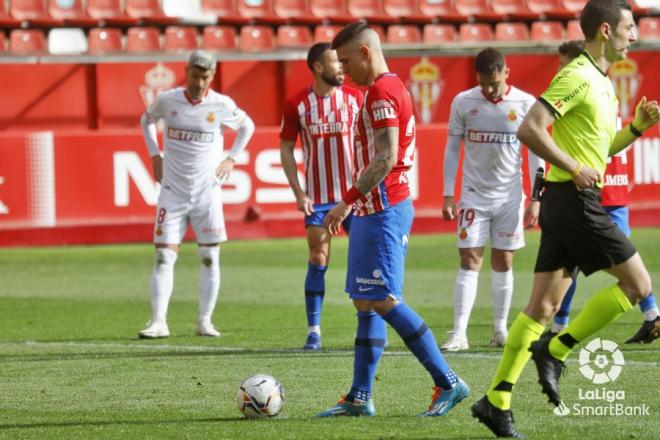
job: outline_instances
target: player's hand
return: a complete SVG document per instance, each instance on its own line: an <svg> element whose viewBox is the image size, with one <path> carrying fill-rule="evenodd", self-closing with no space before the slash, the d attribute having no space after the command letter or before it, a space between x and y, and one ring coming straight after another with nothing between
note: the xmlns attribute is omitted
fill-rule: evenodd
<svg viewBox="0 0 660 440"><path fill-rule="evenodd" d="M235 162L234 159L228 157L222 161L219 165L216 170L216 175L221 182L227 180L230 174L234 167Z"/></svg>
<svg viewBox="0 0 660 440"><path fill-rule="evenodd" d="M596 170L585 165L581 169L579 173L573 179L576 186L579 191L589 188L597 186L598 183L602 181L602 176Z"/></svg>
<svg viewBox="0 0 660 440"><path fill-rule="evenodd" d="M539 214L540 210L540 202L536 200L532 200L529 204L525 210L524 217L524 224L526 228L531 228L535 227L538 223Z"/></svg>
<svg viewBox="0 0 660 440"><path fill-rule="evenodd" d="M327 213L324 220L324 224L333 235L339 233L342 221L347 217L351 210L351 206L347 205L344 201L340 201Z"/></svg>
<svg viewBox="0 0 660 440"><path fill-rule="evenodd" d="M637 105L635 112L635 117L633 123L636 128L641 131L644 131L650 128L660 120L660 107L657 101L647 101L647 99L644 95Z"/></svg>
<svg viewBox="0 0 660 440"><path fill-rule="evenodd" d="M456 210L455 201L453 196L444 196L443 206L442 213L444 220L453 220L456 214Z"/></svg>
<svg viewBox="0 0 660 440"><path fill-rule="evenodd" d="M162 160L163 160L161 155L156 155L151 157L152 167L155 179L158 183L161 183L162 179Z"/></svg>
<svg viewBox="0 0 660 440"><path fill-rule="evenodd" d="M306 217L314 213L313 204L311 200L307 195L303 193L296 197L296 201L297 209L305 214Z"/></svg>

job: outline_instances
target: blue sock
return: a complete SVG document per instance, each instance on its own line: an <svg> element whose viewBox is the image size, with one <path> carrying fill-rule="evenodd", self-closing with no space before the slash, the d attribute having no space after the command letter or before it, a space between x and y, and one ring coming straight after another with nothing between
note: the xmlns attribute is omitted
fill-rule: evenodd
<svg viewBox="0 0 660 440"><path fill-rule="evenodd" d="M565 295L558 311L554 317L554 323L560 325L567 326L569 322L569 318L571 307L572 301L576 288L576 279L573 279L572 283Z"/></svg>
<svg viewBox="0 0 660 440"><path fill-rule="evenodd" d="M305 281L305 301L308 325L309 326L316 326L320 325L322 305L325 291L325 273L327 269L327 266L322 266L311 263L308 263L308 269Z"/></svg>
<svg viewBox="0 0 660 440"><path fill-rule="evenodd" d="M655 296L651 293L646 297L646 298L639 303L640 308L643 313L656 307L657 307L656 300Z"/></svg>
<svg viewBox="0 0 660 440"><path fill-rule="evenodd" d="M383 317L397 332L401 337L407 346L420 362L430 373L434 381L436 386L446 390L451 389L457 382L457 377L446 362L439 349L436 341L432 333L428 328L421 317L412 309L404 303L399 303Z"/></svg>
<svg viewBox="0 0 660 440"><path fill-rule="evenodd" d="M369 400L378 363L386 344L387 336L386 323L378 314L372 311L368 312L357 311L358 323L354 351L354 368L353 383L350 391L347 396L347 400L352 401L356 398L365 401Z"/></svg>

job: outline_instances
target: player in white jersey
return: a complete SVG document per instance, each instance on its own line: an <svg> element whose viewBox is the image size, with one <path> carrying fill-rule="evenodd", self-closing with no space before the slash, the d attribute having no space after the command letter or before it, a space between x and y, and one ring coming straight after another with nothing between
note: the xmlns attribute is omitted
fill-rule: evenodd
<svg viewBox="0 0 660 440"><path fill-rule="evenodd" d="M491 242L491 289L494 329L490 345L503 347L507 334L507 321L513 289L512 263L514 251L524 246L523 222L530 227L536 225L540 206L538 201L532 201L526 209L522 185L522 158L521 145L515 134L524 117L536 100L533 96L507 84L509 69L502 54L495 49L486 48L477 55L475 63L478 86L458 94L452 103L444 162L444 195L443 216L445 220L457 219L457 237L460 259L460 268L456 279L454 325L450 338L441 348L447 351L465 350L469 348L466 332L469 318L477 293L478 275L482 264L484 247L489 238ZM457 209L454 199L454 189L459 161L461 139L464 146L464 158L460 201ZM532 182L537 168L545 166L539 158L529 152L528 158Z"/></svg>
<svg viewBox="0 0 660 440"><path fill-rule="evenodd" d="M159 94L154 102L141 117L141 124L156 180L162 184L159 197L154 228L154 241L156 249L155 264L151 279L151 299L152 317L145 329L139 332L139 338L162 338L170 335L166 320L169 301L173 290L173 271L179 248L189 223L195 232L200 260L199 291L199 310L196 334L203 336L220 336L211 321L220 288L219 244L227 239L223 213L220 182L228 177L234 166L236 156L244 150L254 131L254 123L231 99L210 89L215 72L216 61L210 54L196 50L191 54L186 67L186 85ZM223 131L225 127L238 131L236 138L228 154L223 159ZM164 152L162 157L158 146L156 123L162 119L166 123L163 134Z"/></svg>

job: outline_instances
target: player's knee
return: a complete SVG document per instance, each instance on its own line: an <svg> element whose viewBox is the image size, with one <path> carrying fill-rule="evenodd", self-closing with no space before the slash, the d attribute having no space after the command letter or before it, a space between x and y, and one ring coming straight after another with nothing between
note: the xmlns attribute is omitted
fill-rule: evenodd
<svg viewBox="0 0 660 440"><path fill-rule="evenodd" d="M646 298L652 292L651 280L649 275L645 270L644 273L624 282L622 281L620 285L621 287L634 304Z"/></svg>
<svg viewBox="0 0 660 440"><path fill-rule="evenodd" d="M220 250L218 246L200 246L198 249L198 253L201 263L204 267L211 268L219 264L219 254Z"/></svg>
<svg viewBox="0 0 660 440"><path fill-rule="evenodd" d="M312 249L309 254L309 262L316 265L323 266L327 266L328 260L328 256L326 252Z"/></svg>
<svg viewBox="0 0 660 440"><path fill-rule="evenodd" d="M461 254L461 268L465 270L478 271L481 269L482 262L482 258L476 255L470 254Z"/></svg>
<svg viewBox="0 0 660 440"><path fill-rule="evenodd" d="M161 271L172 270L177 258L177 252L169 248L164 247L162 248L156 248L155 259L155 266L156 270Z"/></svg>

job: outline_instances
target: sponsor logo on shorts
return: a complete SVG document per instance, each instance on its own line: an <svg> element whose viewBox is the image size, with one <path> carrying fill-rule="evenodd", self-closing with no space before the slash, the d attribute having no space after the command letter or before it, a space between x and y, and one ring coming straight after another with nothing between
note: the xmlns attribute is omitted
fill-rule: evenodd
<svg viewBox="0 0 660 440"><path fill-rule="evenodd" d="M385 281L381 279L368 278L360 277L356 277L356 279L355 280L357 284L362 284L378 286L383 286L385 285Z"/></svg>
<svg viewBox="0 0 660 440"><path fill-rule="evenodd" d="M513 232L502 231L498 231L496 235L500 238L504 238L516 240L520 240L522 238L522 234Z"/></svg>
<svg viewBox="0 0 660 440"><path fill-rule="evenodd" d="M515 133L503 132L494 132L482 131L468 130L467 135L469 141L477 143L491 143L510 144L514 144L518 142L518 140Z"/></svg>
<svg viewBox="0 0 660 440"><path fill-rule="evenodd" d="M203 228L202 231L202 233L220 233L224 231L224 228Z"/></svg>
<svg viewBox="0 0 660 440"><path fill-rule="evenodd" d="M156 235L158 236L162 236L163 232L161 226L159 225L156 230Z"/></svg>
<svg viewBox="0 0 660 440"><path fill-rule="evenodd" d="M189 141L204 143L209 143L213 142L213 137L214 137L212 132L201 132L189 130L178 129L169 127L167 131L167 137L174 140Z"/></svg>
<svg viewBox="0 0 660 440"><path fill-rule="evenodd" d="M365 287L359 286L358 290L359 292L363 292L370 291L374 289L374 287Z"/></svg>

